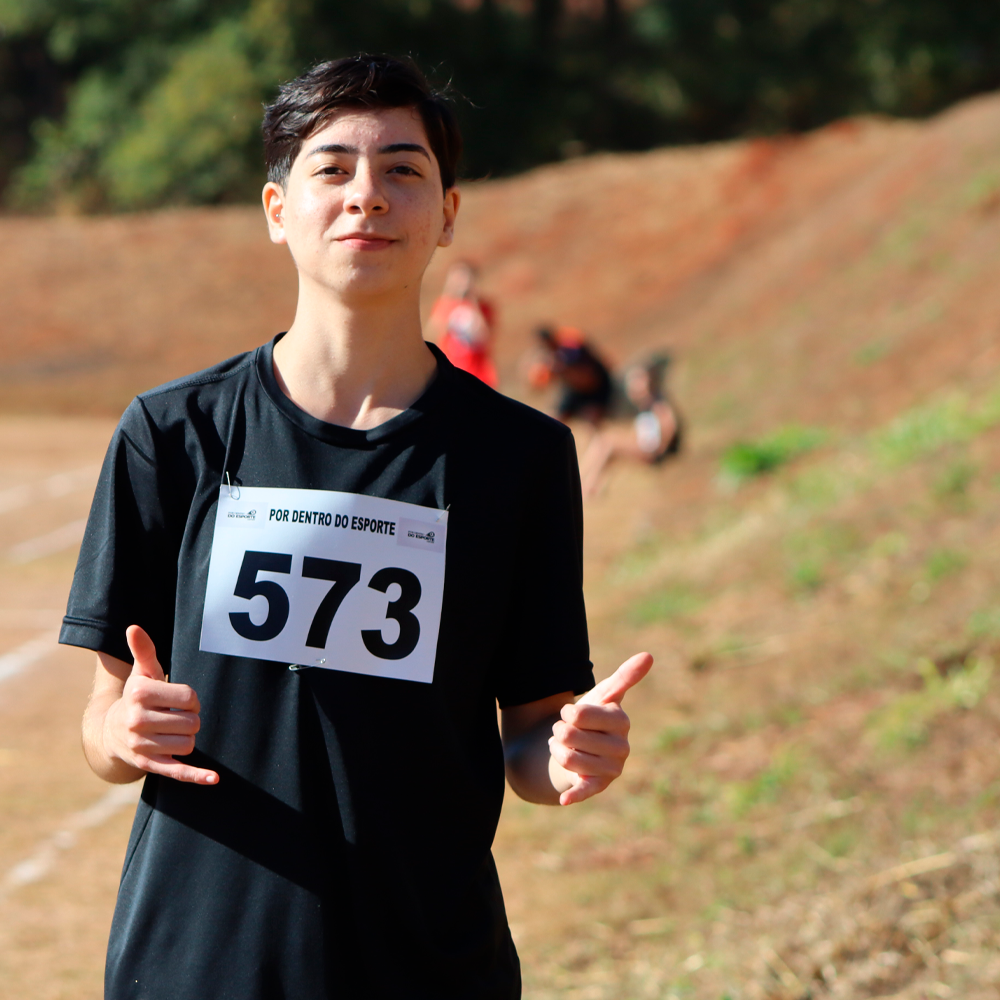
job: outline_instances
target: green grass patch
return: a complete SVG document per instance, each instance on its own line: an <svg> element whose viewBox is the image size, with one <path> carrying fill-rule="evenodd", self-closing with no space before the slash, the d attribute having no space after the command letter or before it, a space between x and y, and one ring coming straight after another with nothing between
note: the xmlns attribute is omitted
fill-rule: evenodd
<svg viewBox="0 0 1000 1000"><path fill-rule="evenodd" d="M954 574L965 567L968 562L968 557L963 553L950 549L944 548L932 552L928 555L925 565L925 569L929 582L935 583L947 576Z"/></svg>
<svg viewBox="0 0 1000 1000"><path fill-rule="evenodd" d="M789 785L799 770L800 762L793 749L784 749L776 753L769 765L755 777L747 781L730 783L724 787L724 798L730 811L735 818L741 818L756 806L775 803Z"/></svg>
<svg viewBox="0 0 1000 1000"><path fill-rule="evenodd" d="M878 536L872 543L868 550L870 555L875 558L884 558L893 557L904 554L909 546L909 540L904 533L897 531L891 531Z"/></svg>
<svg viewBox="0 0 1000 1000"><path fill-rule="evenodd" d="M948 444L966 442L1000 421L1000 393L994 393L977 406L972 405L964 395L954 395L910 410L870 436L869 441L875 457L888 467L896 467L937 451Z"/></svg>
<svg viewBox="0 0 1000 1000"><path fill-rule="evenodd" d="M820 445L827 437L826 432L819 428L790 425L753 441L744 441L733 444L724 453L720 462L720 469L723 479L735 485L771 472Z"/></svg>
<svg viewBox="0 0 1000 1000"><path fill-rule="evenodd" d="M994 666L990 659L970 656L963 666L942 677L933 661L925 658L918 661L917 670L924 682L921 690L904 694L874 713L869 721L869 733L874 742L883 749L912 749L926 741L932 721L941 714L956 709L973 709L988 691Z"/></svg>
<svg viewBox="0 0 1000 1000"><path fill-rule="evenodd" d="M973 639L992 639L1000 637L1000 608L979 609L971 615L967 625L967 632Z"/></svg>
<svg viewBox="0 0 1000 1000"><path fill-rule="evenodd" d="M703 597L692 588L682 583L674 583L650 592L635 602L630 611L630 620L637 625L645 625L687 617L697 611L705 602Z"/></svg>
<svg viewBox="0 0 1000 1000"><path fill-rule="evenodd" d="M792 590L804 593L816 591L828 580L838 562L859 550L861 543L856 529L847 524L833 522L819 525L809 530L791 535L786 542L786 550L788 557L788 580Z"/></svg>
<svg viewBox="0 0 1000 1000"><path fill-rule="evenodd" d="M940 499L949 500L961 499L965 497L977 471L976 466L966 460L959 460L952 463L938 476L933 485L934 494Z"/></svg>
<svg viewBox="0 0 1000 1000"><path fill-rule="evenodd" d="M656 747L659 751L667 752L689 743L695 734L695 727L691 723L683 722L668 726L661 730L656 739Z"/></svg>
<svg viewBox="0 0 1000 1000"><path fill-rule="evenodd" d="M854 358L855 362L862 366L868 366L877 362L884 358L891 349L891 343L885 339L878 339L864 346L855 353Z"/></svg>

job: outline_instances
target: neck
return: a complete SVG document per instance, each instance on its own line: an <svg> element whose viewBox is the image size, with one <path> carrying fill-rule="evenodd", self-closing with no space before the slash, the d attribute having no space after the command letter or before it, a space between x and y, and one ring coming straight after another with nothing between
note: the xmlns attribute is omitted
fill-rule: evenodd
<svg viewBox="0 0 1000 1000"><path fill-rule="evenodd" d="M347 301L315 286L300 275L299 298L294 322L274 350L274 374L283 392L304 411L323 421L358 429L370 429L399 414L419 398L435 374L436 361L423 340L419 311L419 285L394 296L378 295Z"/></svg>

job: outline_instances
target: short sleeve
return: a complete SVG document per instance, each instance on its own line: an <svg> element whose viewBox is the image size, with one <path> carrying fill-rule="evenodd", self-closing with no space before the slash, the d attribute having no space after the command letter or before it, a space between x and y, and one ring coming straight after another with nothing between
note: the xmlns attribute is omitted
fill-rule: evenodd
<svg viewBox="0 0 1000 1000"><path fill-rule="evenodd" d="M129 406L113 436L103 464L79 556L59 642L107 653L130 663L132 659L125 638L125 628L138 623L151 635L166 670L172 641L178 543L171 541L169 512L165 510L160 498L174 491L160 489L166 472L157 461L156 432L139 399Z"/></svg>
<svg viewBox="0 0 1000 1000"><path fill-rule="evenodd" d="M501 707L524 704L570 690L579 695L594 685L583 590L583 517L581 487L575 443L570 432L561 430L556 446L541 455L531 478L530 495L517 532L518 551L508 615L498 649L495 694Z"/></svg>

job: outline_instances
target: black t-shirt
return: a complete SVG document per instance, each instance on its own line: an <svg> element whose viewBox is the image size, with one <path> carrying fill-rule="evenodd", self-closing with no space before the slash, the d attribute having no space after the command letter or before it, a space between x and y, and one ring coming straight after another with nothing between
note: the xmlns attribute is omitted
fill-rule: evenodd
<svg viewBox="0 0 1000 1000"><path fill-rule="evenodd" d="M271 344L137 397L122 418L105 459L76 573L60 641L131 660L123 633L134 622L148 630L171 681L189 683L200 696L202 725L190 763L218 770L221 783L206 788L148 775L130 839L111 933L106 976L107 1000L274 1000L278 998L509 999L520 996L519 971L490 850L505 787L495 709L593 686L582 591L582 512L573 439L561 424L488 388L436 352L438 375L413 407L369 432L319 422L294 405L276 385ZM354 492L449 511L443 606L432 684L407 681L202 652L199 643L219 488L227 476L236 485Z"/></svg>

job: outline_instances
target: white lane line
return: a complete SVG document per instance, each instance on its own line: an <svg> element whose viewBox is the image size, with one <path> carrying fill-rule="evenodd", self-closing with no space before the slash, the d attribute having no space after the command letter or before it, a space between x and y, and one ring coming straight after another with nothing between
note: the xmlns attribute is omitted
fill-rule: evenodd
<svg viewBox="0 0 1000 1000"><path fill-rule="evenodd" d="M48 631L26 642L5 654L0 655L0 683L20 673L54 651L56 647L56 634Z"/></svg>
<svg viewBox="0 0 1000 1000"><path fill-rule="evenodd" d="M87 520L83 518L72 522L44 535L18 543L8 550L8 558L12 563L23 564L64 550L79 544L82 540Z"/></svg>
<svg viewBox="0 0 1000 1000"><path fill-rule="evenodd" d="M113 786L97 801L89 807L68 817L61 829L40 843L33 854L8 870L0 886L0 899L19 887L39 881L51 871L61 853L73 847L77 842L79 833L103 824L121 809L136 804L141 794L142 781L130 784Z"/></svg>
<svg viewBox="0 0 1000 1000"><path fill-rule="evenodd" d="M90 465L76 469L59 473L37 482L21 484L0 491L0 515L28 505L34 501L41 499L57 498L87 488L92 488L101 467L100 465Z"/></svg>

